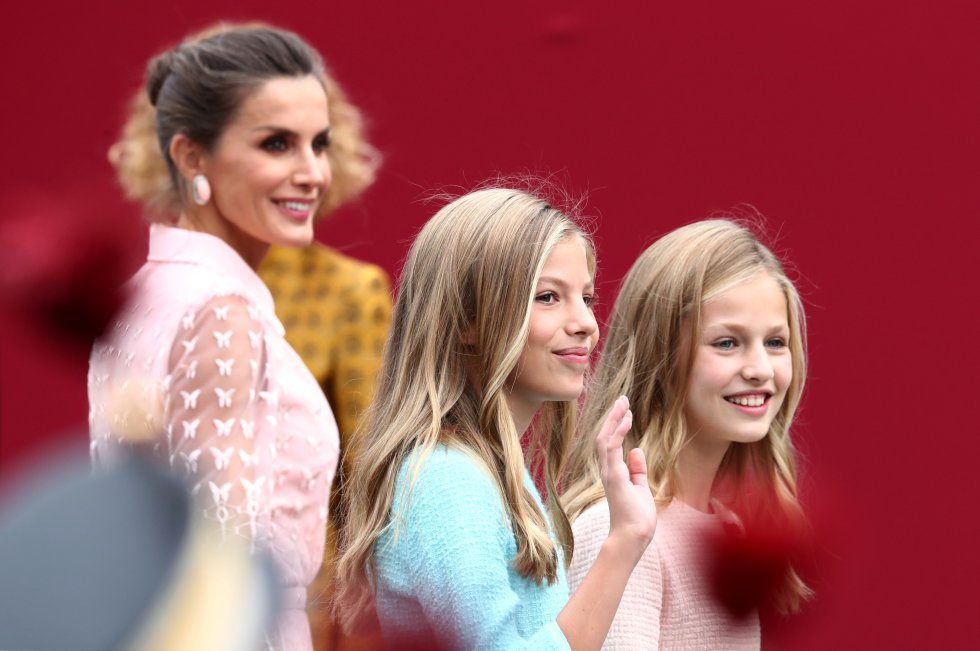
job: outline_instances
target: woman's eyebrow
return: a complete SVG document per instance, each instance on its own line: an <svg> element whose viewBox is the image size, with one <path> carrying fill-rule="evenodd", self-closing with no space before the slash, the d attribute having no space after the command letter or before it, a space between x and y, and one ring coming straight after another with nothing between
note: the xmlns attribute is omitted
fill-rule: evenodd
<svg viewBox="0 0 980 651"><path fill-rule="evenodd" d="M569 283L562 279L557 277L549 276L541 276L537 282L542 283L542 282L555 284L564 289L566 289L569 287ZM586 289L591 289L594 285L593 281L590 281L584 285Z"/></svg>

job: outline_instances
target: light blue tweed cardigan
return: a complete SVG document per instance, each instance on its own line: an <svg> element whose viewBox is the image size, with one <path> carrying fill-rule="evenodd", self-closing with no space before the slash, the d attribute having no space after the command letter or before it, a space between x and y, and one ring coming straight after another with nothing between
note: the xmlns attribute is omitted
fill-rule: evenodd
<svg viewBox="0 0 980 651"><path fill-rule="evenodd" d="M393 523L375 544L377 580L376 608L385 644L394 647L437 639L441 648L482 650L569 650L569 646L555 619L569 599L563 561L559 563L558 580L551 586L522 577L512 567L517 545L504 512L501 496L487 470L463 452L440 445L423 461L416 482L408 493L416 456L406 458L399 471L392 511ZM546 515L531 478L525 469L525 485Z"/></svg>

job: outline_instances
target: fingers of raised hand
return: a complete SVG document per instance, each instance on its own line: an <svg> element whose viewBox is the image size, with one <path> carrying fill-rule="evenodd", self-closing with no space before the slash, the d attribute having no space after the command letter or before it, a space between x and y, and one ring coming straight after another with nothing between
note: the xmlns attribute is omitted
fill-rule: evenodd
<svg viewBox="0 0 980 651"><path fill-rule="evenodd" d="M603 456L609 447L617 447L625 436L625 432L628 428L623 429L623 421L629 416L630 422L632 417L629 408L629 400L624 396L620 396L614 403L604 423L596 441L600 451L600 455Z"/></svg>
<svg viewBox="0 0 980 651"><path fill-rule="evenodd" d="M630 451L627 461L631 483L637 486L648 486L647 466L644 454L640 448L635 448Z"/></svg>

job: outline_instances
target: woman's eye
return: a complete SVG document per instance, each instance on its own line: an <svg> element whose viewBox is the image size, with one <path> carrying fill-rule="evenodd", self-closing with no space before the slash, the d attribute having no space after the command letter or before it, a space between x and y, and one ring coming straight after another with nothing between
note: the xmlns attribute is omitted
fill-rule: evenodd
<svg viewBox="0 0 980 651"><path fill-rule="evenodd" d="M549 305L557 302L558 298L557 293L549 291L536 295L535 300L540 303L547 304Z"/></svg>
<svg viewBox="0 0 980 651"><path fill-rule="evenodd" d="M595 308L597 302L597 298L593 295L583 295L583 301L587 307L591 309Z"/></svg>
<svg viewBox="0 0 980 651"><path fill-rule="evenodd" d="M736 344L735 340L730 338L718 340L712 343L713 346L721 350L730 350L735 348Z"/></svg>
<svg viewBox="0 0 980 651"><path fill-rule="evenodd" d="M783 348L787 346L786 340L780 337L770 338L766 343L767 347L774 348Z"/></svg>
<svg viewBox="0 0 980 651"><path fill-rule="evenodd" d="M288 144L285 138L281 136L272 136L262 141L261 146L264 150L271 152L285 152L288 148Z"/></svg>
<svg viewBox="0 0 980 651"><path fill-rule="evenodd" d="M325 152L329 148L330 144L330 139L329 134L322 134L316 137L313 142L312 145L313 150L318 154Z"/></svg>

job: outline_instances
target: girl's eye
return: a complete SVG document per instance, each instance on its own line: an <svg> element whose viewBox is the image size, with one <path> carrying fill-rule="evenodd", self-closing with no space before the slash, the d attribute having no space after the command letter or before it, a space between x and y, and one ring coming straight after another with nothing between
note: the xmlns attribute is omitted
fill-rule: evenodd
<svg viewBox="0 0 980 651"><path fill-rule="evenodd" d="M766 343L767 347L774 348L783 348L787 346L786 340L780 337L776 337L769 339Z"/></svg>
<svg viewBox="0 0 980 651"><path fill-rule="evenodd" d="M262 149L271 152L285 152L288 148L288 144L285 138L279 135L274 135L267 138L261 142Z"/></svg>
<svg viewBox="0 0 980 651"><path fill-rule="evenodd" d="M731 338L724 338L716 341L712 343L713 346L721 350L731 350L735 348L736 344L735 340Z"/></svg>
<svg viewBox="0 0 980 651"><path fill-rule="evenodd" d="M540 303L544 304L549 305L556 303L558 299L557 293L550 291L539 294L535 296L535 300Z"/></svg>
<svg viewBox="0 0 980 651"><path fill-rule="evenodd" d="M330 147L330 138L329 133L324 133L314 138L312 145L313 151L318 154L325 152Z"/></svg>
<svg viewBox="0 0 980 651"><path fill-rule="evenodd" d="M588 308L594 309L596 305L597 299L594 295L583 295L583 301Z"/></svg>

